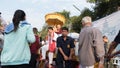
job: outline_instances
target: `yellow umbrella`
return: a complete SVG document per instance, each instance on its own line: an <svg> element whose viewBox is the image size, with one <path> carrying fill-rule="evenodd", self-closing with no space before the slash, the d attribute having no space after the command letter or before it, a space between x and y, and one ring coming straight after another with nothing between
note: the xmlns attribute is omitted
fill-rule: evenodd
<svg viewBox="0 0 120 68"><path fill-rule="evenodd" d="M63 15L56 13L50 13L46 15L45 16L45 20L48 25L58 25L58 24L62 26L65 22L65 17Z"/></svg>

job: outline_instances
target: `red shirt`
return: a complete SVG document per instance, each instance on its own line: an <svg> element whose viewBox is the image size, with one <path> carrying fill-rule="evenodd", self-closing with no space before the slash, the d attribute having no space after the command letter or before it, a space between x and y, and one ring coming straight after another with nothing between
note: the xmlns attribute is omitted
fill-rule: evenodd
<svg viewBox="0 0 120 68"><path fill-rule="evenodd" d="M61 28L60 30L57 31L59 32L54 32L57 34L61 34L62 32Z"/></svg>
<svg viewBox="0 0 120 68"><path fill-rule="evenodd" d="M39 37L36 35L35 34L36 41L30 45L30 50L32 54L37 54L39 47L40 49L40 44Z"/></svg>

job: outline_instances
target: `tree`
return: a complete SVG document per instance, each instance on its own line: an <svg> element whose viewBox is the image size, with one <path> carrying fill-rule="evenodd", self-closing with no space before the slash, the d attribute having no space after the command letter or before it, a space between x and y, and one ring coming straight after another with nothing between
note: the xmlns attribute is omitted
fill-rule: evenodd
<svg viewBox="0 0 120 68"><path fill-rule="evenodd" d="M71 18L70 17L70 12L65 10L61 11L63 12L56 12L61 14L67 19Z"/></svg>
<svg viewBox="0 0 120 68"><path fill-rule="evenodd" d="M65 10L61 11L63 12L56 12L62 14L66 19L66 21L64 25L65 26L69 27L70 22L71 24L70 17L70 12Z"/></svg>
<svg viewBox="0 0 120 68"><path fill-rule="evenodd" d="M75 32L79 33L82 27L82 25L80 21L82 20L78 18L80 17L78 16L75 16L71 17L73 24L72 22L72 27L71 31L74 32Z"/></svg>
<svg viewBox="0 0 120 68"><path fill-rule="evenodd" d="M47 31L48 25L45 24L40 32L41 34L41 36L44 40L47 34Z"/></svg>
<svg viewBox="0 0 120 68"><path fill-rule="evenodd" d="M79 16L75 16L71 17L71 21L73 22L72 25L72 31L79 33L82 27L81 19L85 16L89 16L93 17L94 16L92 11L87 8L85 8L81 13L81 15Z"/></svg>
<svg viewBox="0 0 120 68"><path fill-rule="evenodd" d="M116 11L117 11L117 9L120 5L120 0L87 0L87 2L92 3L96 4L94 5L96 6L92 9L94 10L91 10L87 8L84 9L79 16L76 16L70 17L70 12L65 10L64 10L61 12L56 12L61 14L64 15L65 19L66 17L66 22L64 26L70 27L72 29L70 31L78 32L79 33L82 27L81 20L84 16L91 16L93 21L96 20L97 20L110 14ZM47 26L43 28L43 32L42 32L44 36L46 34L44 32Z"/></svg>
<svg viewBox="0 0 120 68"><path fill-rule="evenodd" d="M94 20L96 20L106 16L116 11L117 11L118 6L120 6L120 0L86 0L91 3L95 3L95 7L93 8L94 10L94 14L93 12L94 16Z"/></svg>
<svg viewBox="0 0 120 68"><path fill-rule="evenodd" d="M87 2L94 3L96 4L106 2L111 1L109 0L87 0Z"/></svg>
<svg viewBox="0 0 120 68"><path fill-rule="evenodd" d="M61 12L57 12L55 13L59 13L63 15L66 19L66 21L65 26L69 25L70 13L69 11L64 10ZM42 29L41 32L42 39L43 37L44 39L47 34L47 31L48 25L45 24Z"/></svg>

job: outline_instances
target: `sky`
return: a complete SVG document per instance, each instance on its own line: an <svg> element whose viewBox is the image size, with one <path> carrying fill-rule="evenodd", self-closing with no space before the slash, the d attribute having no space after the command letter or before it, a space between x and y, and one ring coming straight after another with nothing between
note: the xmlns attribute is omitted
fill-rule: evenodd
<svg viewBox="0 0 120 68"><path fill-rule="evenodd" d="M2 12L2 16L5 21L7 22L11 22L11 21L13 17L14 12L18 9L20 9L24 11L25 11L26 15L26 19L33 27L37 27L39 31L40 30L41 30L43 26L45 23L45 15L49 13L57 12L61 12L61 11L65 10L70 12L70 16L72 16L76 15L76 16L80 15L80 11L79 11L74 7L72 6L74 5L82 11L83 9L87 7L88 8L92 8L93 6L93 4L87 3L86 0L0 0L0 12Z"/></svg>

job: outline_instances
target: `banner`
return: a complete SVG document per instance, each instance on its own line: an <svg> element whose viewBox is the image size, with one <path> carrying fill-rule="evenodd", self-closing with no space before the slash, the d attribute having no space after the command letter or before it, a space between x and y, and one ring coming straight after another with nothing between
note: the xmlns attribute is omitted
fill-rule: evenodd
<svg viewBox="0 0 120 68"><path fill-rule="evenodd" d="M93 22L93 26L96 27L101 30L102 34L108 37L108 38L110 42L114 40L115 37L118 33L120 29L120 11L118 11L105 17ZM118 47L116 48L119 49L120 47L120 46Z"/></svg>

